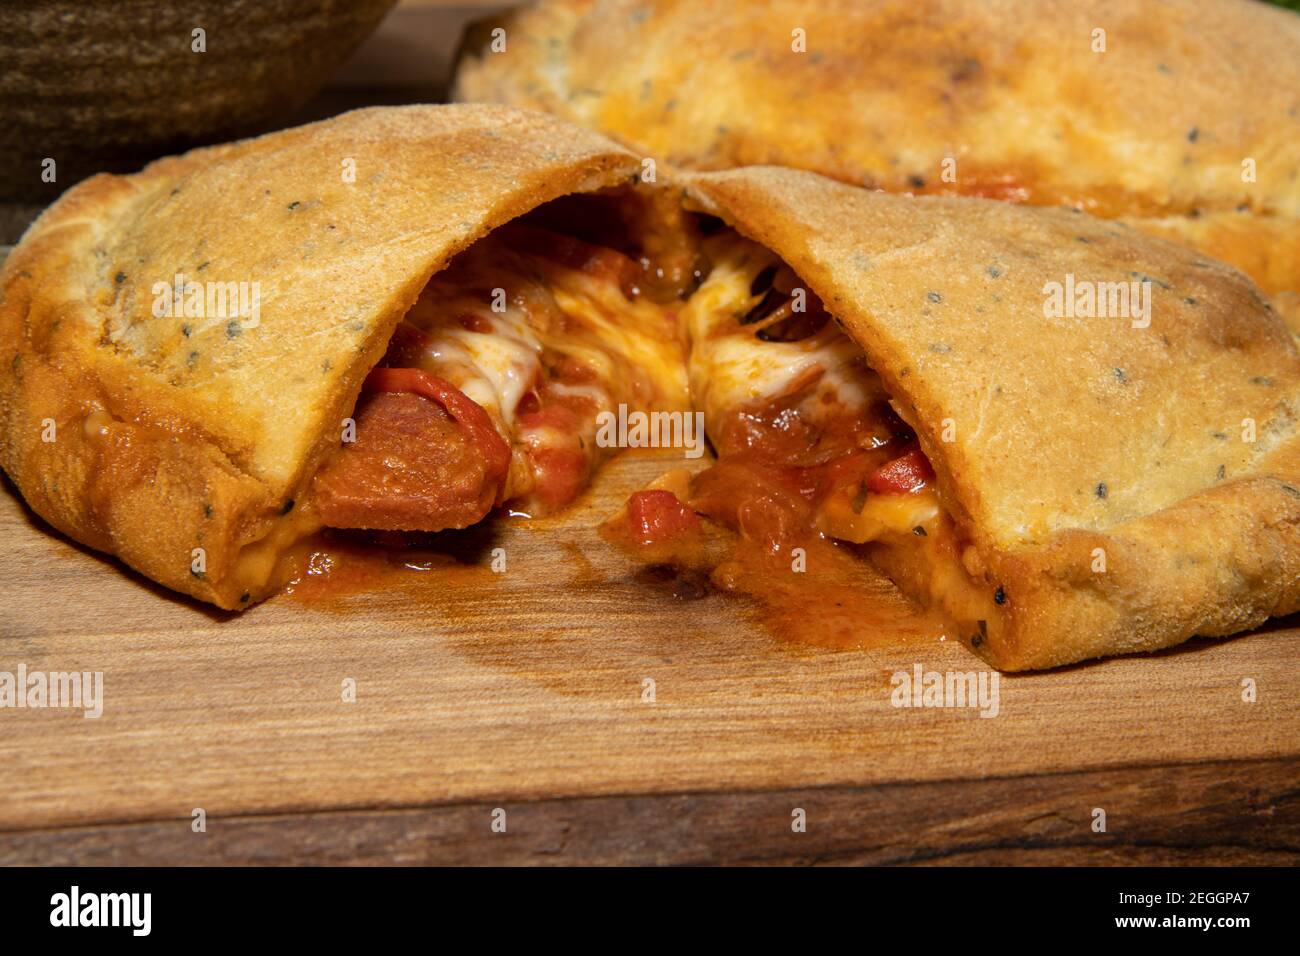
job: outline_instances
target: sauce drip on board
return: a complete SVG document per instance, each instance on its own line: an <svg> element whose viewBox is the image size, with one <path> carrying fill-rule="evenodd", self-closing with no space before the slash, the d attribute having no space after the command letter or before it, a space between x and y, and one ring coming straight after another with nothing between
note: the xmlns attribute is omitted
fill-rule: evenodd
<svg viewBox="0 0 1300 956"><path fill-rule="evenodd" d="M400 595L399 600L436 598L439 604L462 603L493 588L500 579L491 569L491 551L495 538L491 522L461 531L446 531L434 535L412 534L373 534L324 530L298 543L288 560L289 578L281 594L293 601L334 610L343 610L347 599L361 595Z"/></svg>
<svg viewBox="0 0 1300 956"><path fill-rule="evenodd" d="M632 496L626 506L601 525L600 536L642 566L632 578L667 600L696 600L714 591L744 598L751 617L767 631L782 640L836 649L861 649L935 642L944 638L945 626L942 618L911 601L853 545L827 539L806 524L777 531L777 525L751 523L739 533L714 520L699 520L694 509L706 507L690 490L716 477L716 465L694 479L683 470L671 471ZM723 497L745 510L745 492L733 484ZM684 506L695 521L680 518ZM766 544L754 535L767 536Z"/></svg>
<svg viewBox="0 0 1300 956"><path fill-rule="evenodd" d="M644 565L632 578L666 600L698 600L713 590L744 599L750 617L766 631L784 641L840 650L880 648L932 643L944 639L945 627L940 617L919 607L863 558L829 541L808 541L806 570L796 573L788 563L766 559L738 546L714 569L664 560ZM640 562L645 556L616 523L602 527L602 535Z"/></svg>
<svg viewBox="0 0 1300 956"><path fill-rule="evenodd" d="M838 650L893 647L932 643L942 638L942 623L908 600L852 546L823 541L810 542L806 572L794 573L788 563L734 549L734 535L710 524L691 563L673 565L671 549L650 554L638 547L609 548L619 530L596 523L618 506L623 490L640 483L667 463L664 450L630 450L612 461L571 511L557 518L533 519L499 510L471 529L424 535L323 531L299 544L292 558L292 574L281 598L330 613L354 613L358 602L389 601L417 604L439 619L471 628L483 608L501 603L503 587L558 593L560 589L581 602L584 593L633 588L644 596L647 620L656 621L655 605L727 599L756 630L784 642ZM525 574L492 572L492 548L504 545L514 562L520 560L513 536L527 536L529 553L549 555L541 570L534 566ZM716 574L707 561L719 561Z"/></svg>

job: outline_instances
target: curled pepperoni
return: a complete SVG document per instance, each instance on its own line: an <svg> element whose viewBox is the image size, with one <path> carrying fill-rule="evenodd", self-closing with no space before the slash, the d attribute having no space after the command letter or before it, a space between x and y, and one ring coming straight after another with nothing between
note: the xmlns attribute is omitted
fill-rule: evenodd
<svg viewBox="0 0 1300 956"><path fill-rule="evenodd" d="M385 392L412 392L430 399L440 405L467 434L472 444L478 449L487 465L490 474L503 484L510 462L510 448L497 431L485 409L444 379L419 369L378 367L369 372L364 386L366 390Z"/></svg>
<svg viewBox="0 0 1300 956"><path fill-rule="evenodd" d="M510 450L495 430L485 410L444 380L419 370L382 368L372 371L354 414L357 435L316 476L313 488L317 509L328 527L386 530L429 531L466 527L478 521L500 500L510 461Z"/></svg>

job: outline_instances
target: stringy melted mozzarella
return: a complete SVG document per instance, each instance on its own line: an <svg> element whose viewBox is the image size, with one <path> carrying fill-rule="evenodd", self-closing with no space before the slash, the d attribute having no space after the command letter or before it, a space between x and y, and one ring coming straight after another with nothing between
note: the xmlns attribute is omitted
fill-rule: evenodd
<svg viewBox="0 0 1300 956"><path fill-rule="evenodd" d="M629 299L613 277L574 268L508 247L500 237L491 236L476 245L428 285L405 318L429 337L418 365L447 380L487 410L507 440L528 453L513 456L507 497L529 493L535 463L547 449L577 449L594 457L599 414L626 404L629 409L688 410L689 401L683 344L672 309L640 297ZM543 388L548 399L586 400L580 420L561 429L548 421L520 420L520 403ZM585 370L569 381L558 371L565 366Z"/></svg>
<svg viewBox="0 0 1300 956"><path fill-rule="evenodd" d="M797 409L804 420L820 421L833 409L838 416L872 417L875 407L888 401L887 392L858 345L832 320L819 331L797 342L764 341L740 320L763 299L761 293L750 292L761 271L782 262L769 250L733 233L722 233L707 241L706 252L714 268L686 306L684 320L690 345L689 378L697 408L703 406L710 434L718 435L727 415L741 408L762 406L804 392ZM818 529L832 537L861 544L888 534L909 534L918 526L934 528L942 512L936 492L932 487L908 495L871 495L864 501L851 494L828 498L817 517Z"/></svg>
<svg viewBox="0 0 1300 956"><path fill-rule="evenodd" d="M535 386L541 369L542 343L529 327L528 316L518 301L505 300L505 312L494 312L478 293L457 285L435 281L426 288L405 319L429 335L429 343L420 366L448 380L509 430L513 429L519 402ZM518 282L516 277L500 274L500 269L482 278L508 283L487 288L512 289ZM474 328L466 328L461 318L472 315Z"/></svg>
<svg viewBox="0 0 1300 956"><path fill-rule="evenodd" d="M821 372L801 411L813 414L830 401L862 412L885 394L877 377L866 364L860 348L832 321L812 337L794 342L762 341L738 322L763 296L750 291L755 278L766 268L780 264L779 257L757 244L731 233L711 238L705 248L713 265L712 271L689 301L684 318L690 343L689 380L698 407L703 406L710 429L716 429L726 412L744 406L776 400L798 390Z"/></svg>

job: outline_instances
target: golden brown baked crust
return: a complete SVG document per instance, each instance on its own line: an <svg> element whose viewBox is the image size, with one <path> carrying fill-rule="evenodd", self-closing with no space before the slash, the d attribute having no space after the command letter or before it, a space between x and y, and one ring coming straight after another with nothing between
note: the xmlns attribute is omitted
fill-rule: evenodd
<svg viewBox="0 0 1300 956"><path fill-rule="evenodd" d="M1158 235L1176 238L1240 267L1270 292L1300 289L1300 16L1261 3L1211 0L778 0L757 12L729 0L546 0L507 19L507 50L497 54L472 39L459 71L456 97L541 108L607 133L640 152L695 170L769 164L808 169L843 180L898 191L975 193L1045 204L1074 204L1106 218L1122 217ZM943 160L955 157L957 182L942 181ZM792 52L795 29L804 30L806 53ZM1096 29L1105 30L1105 53L1092 50ZM1243 161L1253 161L1255 182L1243 181Z"/></svg>
<svg viewBox="0 0 1300 956"><path fill-rule="evenodd" d="M966 542L966 568L985 593L1004 595L984 620L977 649L1000 668L1041 668L1104 654L1164 647L1196 634L1231 634L1300 608L1300 360L1284 325L1249 279L1199 254L1081 214L972 200L883 196L792 170L763 168L682 176L688 201L727 220L789 261L863 347L935 465L943 496ZM273 555L295 529L295 506L401 315L448 258L500 224L556 196L622 182L639 168L636 158L592 134L513 109L477 106L367 110L275 135L162 160L135 177L98 177L72 190L33 226L0 275L0 462L35 510L61 530L173 588L231 609L245 606L274 587L260 554ZM260 324L209 325L153 314L152 285L175 276L263 283ZM1047 317L1043 285L1066 278L1153 283L1151 324L1136 328L1129 319ZM906 585L921 589L901 555L882 547L876 557ZM195 548L204 549L206 571L191 573Z"/></svg>
<svg viewBox="0 0 1300 956"><path fill-rule="evenodd" d="M864 349L936 468L941 493L968 548L966 570L989 597L1002 590L974 644L987 659L1003 669L1043 668L1100 655L1170 646L1195 634L1227 635L1300 608L1300 360L1288 330L1256 287L1237 270L1122 225L1062 209L1032 209L974 199L892 197L849 187L812 174L771 167L684 176L691 201L783 256ZM1150 325L1139 318L1046 316L1046 284L1069 276L1080 282L1151 282ZM888 571L909 584L900 556L886 548L877 555Z"/></svg>
<svg viewBox="0 0 1300 956"><path fill-rule="evenodd" d="M293 530L294 504L355 403L363 378L383 354L393 328L431 276L454 255L493 228L555 197L621 182L638 170L636 159L602 138L544 116L498 106L424 106L356 111L328 121L158 161L134 177L98 176L74 188L33 224L0 273L0 462L34 510L62 532L124 561L167 586L230 609L246 606L273 588L256 542L273 554ZM195 282L260 282L260 321L207 321L155 315L155 283L172 283L177 273ZM204 571L193 573L194 549L203 549Z"/></svg>

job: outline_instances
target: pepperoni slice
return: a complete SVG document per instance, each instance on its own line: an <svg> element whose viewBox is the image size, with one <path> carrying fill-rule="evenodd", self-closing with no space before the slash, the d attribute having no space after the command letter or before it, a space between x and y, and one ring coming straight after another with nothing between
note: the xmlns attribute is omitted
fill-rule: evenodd
<svg viewBox="0 0 1300 956"><path fill-rule="evenodd" d="M429 531L465 527L478 521L492 508L499 488L467 434L439 405L417 394L363 393L355 411L356 441L347 443L314 479L313 496L324 524L332 527L386 530Z"/></svg>
<svg viewBox="0 0 1300 956"><path fill-rule="evenodd" d="M497 431L485 409L444 379L419 369L378 367L370 372L364 384L366 390L384 392L412 392L433 400L464 430L485 461L491 476L503 484L508 471L511 455L509 446Z"/></svg>
<svg viewBox="0 0 1300 956"><path fill-rule="evenodd" d="M500 499L510 461L509 448L494 429L485 410L444 380L415 369L373 369L355 411L356 441L345 444L340 452L315 478L313 494L324 523L330 527L384 530L430 531L466 527L479 521Z"/></svg>

